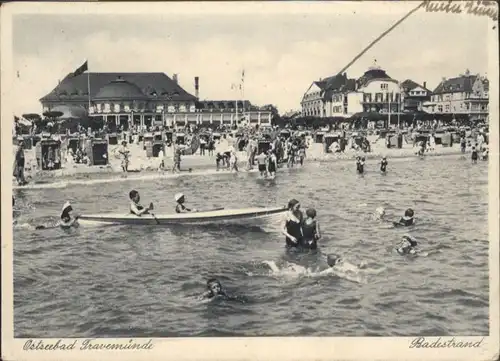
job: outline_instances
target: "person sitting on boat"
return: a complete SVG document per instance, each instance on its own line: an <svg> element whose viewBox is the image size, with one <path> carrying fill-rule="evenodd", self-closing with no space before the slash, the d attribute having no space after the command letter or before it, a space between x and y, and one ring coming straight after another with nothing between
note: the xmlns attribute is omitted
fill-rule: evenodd
<svg viewBox="0 0 500 361"><path fill-rule="evenodd" d="M145 207L140 204L140 196L138 191L134 190L133 190L129 192L130 204L130 212L138 216L139 216L150 213L148 212L153 209L153 203L150 203L149 207Z"/></svg>
<svg viewBox="0 0 500 361"><path fill-rule="evenodd" d="M196 212L196 210L187 208L184 204L185 202L185 197L183 193L177 193L175 196L176 206L175 211L176 209L176 213L183 213L192 212Z"/></svg>
<svg viewBox="0 0 500 361"><path fill-rule="evenodd" d="M414 224L414 211L410 208L406 210L404 215L398 222L394 222L394 226L410 226Z"/></svg>
<svg viewBox="0 0 500 361"><path fill-rule="evenodd" d="M415 254L417 253L417 249L416 251L417 244L416 240L409 235L404 235L402 238L401 242L396 249L397 252L402 255Z"/></svg>
<svg viewBox="0 0 500 361"><path fill-rule="evenodd" d="M298 200L292 198L289 202L287 207L288 211L285 218L282 223L282 233L287 238L285 239L287 248L296 248L300 247L301 243L302 235L302 229L303 215L300 209L300 204Z"/></svg>
<svg viewBox="0 0 500 361"><path fill-rule="evenodd" d="M78 225L77 221L79 217L78 215L74 216L70 213L74 210L73 209L70 203L71 202L66 202L63 207L62 210L60 218L61 218L60 225L63 228L69 228L73 226L77 226Z"/></svg>
<svg viewBox="0 0 500 361"><path fill-rule="evenodd" d="M305 249L309 249L313 250L317 249L317 242L321 237L320 227L319 222L315 219L317 214L316 210L312 208L306 209L306 218L302 225L302 244L301 246Z"/></svg>

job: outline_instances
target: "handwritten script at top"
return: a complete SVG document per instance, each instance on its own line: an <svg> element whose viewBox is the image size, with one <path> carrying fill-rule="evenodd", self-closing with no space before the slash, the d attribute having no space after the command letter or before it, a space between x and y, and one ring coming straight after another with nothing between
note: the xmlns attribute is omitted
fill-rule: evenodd
<svg viewBox="0 0 500 361"><path fill-rule="evenodd" d="M496 5L496 1L488 1L484 0L468 1L431 1L427 0L422 5L427 12L443 12L457 14L467 14L479 16L487 16L496 21L498 20L498 9Z"/></svg>

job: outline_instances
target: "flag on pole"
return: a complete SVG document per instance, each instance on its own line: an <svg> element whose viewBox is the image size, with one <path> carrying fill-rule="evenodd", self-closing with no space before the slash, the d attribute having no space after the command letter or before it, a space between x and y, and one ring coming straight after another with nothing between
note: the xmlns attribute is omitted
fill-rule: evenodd
<svg viewBox="0 0 500 361"><path fill-rule="evenodd" d="M88 70L88 61L85 61L81 66L74 71L72 76L75 77L82 74L86 71Z"/></svg>

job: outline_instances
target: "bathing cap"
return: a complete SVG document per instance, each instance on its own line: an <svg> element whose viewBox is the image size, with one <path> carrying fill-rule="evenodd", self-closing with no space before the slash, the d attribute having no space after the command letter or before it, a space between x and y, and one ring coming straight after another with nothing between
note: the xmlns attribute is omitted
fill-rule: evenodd
<svg viewBox="0 0 500 361"><path fill-rule="evenodd" d="M177 193L175 196L175 201L177 202L184 197L184 194L182 193Z"/></svg>
<svg viewBox="0 0 500 361"><path fill-rule="evenodd" d="M327 256L327 262L330 267L333 267L337 262L340 258L340 256L336 254L331 254Z"/></svg>
<svg viewBox="0 0 500 361"><path fill-rule="evenodd" d="M65 202L64 206L63 204L62 212L65 212L68 208L72 209L72 207L69 201Z"/></svg>
<svg viewBox="0 0 500 361"><path fill-rule="evenodd" d="M376 208L376 213L379 214L383 214L385 213L385 209L383 207L380 207Z"/></svg>
<svg viewBox="0 0 500 361"><path fill-rule="evenodd" d="M409 242L412 247L418 246L417 245L417 243L410 235L406 234L403 236L403 240L405 240Z"/></svg>
<svg viewBox="0 0 500 361"><path fill-rule="evenodd" d="M410 208L405 211L405 216L412 217L413 217L414 213L414 211Z"/></svg>

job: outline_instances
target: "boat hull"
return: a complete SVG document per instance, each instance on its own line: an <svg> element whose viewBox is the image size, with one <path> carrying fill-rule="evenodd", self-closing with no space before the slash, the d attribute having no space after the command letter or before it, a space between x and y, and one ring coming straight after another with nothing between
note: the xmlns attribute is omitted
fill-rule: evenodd
<svg viewBox="0 0 500 361"><path fill-rule="evenodd" d="M140 216L129 214L92 214L80 216L79 223L85 224L114 225L118 224L135 225L149 225L158 226L183 225L231 224L246 225L259 225L263 223L270 223L279 222L282 218L287 209L283 208L247 208L249 209L224 210L164 215L156 215L147 214Z"/></svg>

